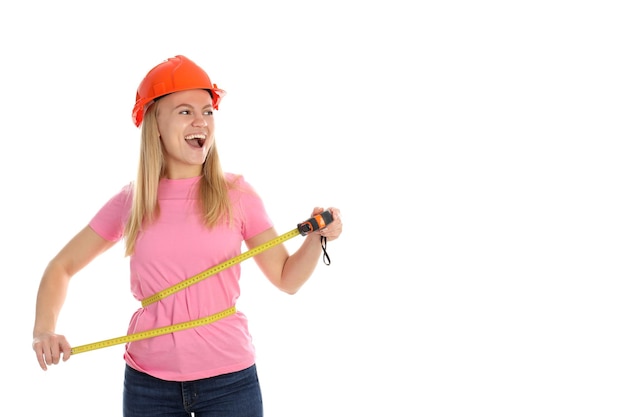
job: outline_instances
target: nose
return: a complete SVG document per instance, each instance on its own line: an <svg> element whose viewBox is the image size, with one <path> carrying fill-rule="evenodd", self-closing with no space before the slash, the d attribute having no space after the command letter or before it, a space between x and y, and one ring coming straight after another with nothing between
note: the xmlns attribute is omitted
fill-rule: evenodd
<svg viewBox="0 0 626 417"><path fill-rule="evenodd" d="M203 114L201 113L196 116L195 116L193 121L192 124L194 126L203 127L207 126L207 122L203 116Z"/></svg>

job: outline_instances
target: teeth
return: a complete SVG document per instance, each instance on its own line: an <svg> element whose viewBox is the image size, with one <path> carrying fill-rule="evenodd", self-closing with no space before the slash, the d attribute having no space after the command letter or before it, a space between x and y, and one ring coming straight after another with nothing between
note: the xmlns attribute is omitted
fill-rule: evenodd
<svg viewBox="0 0 626 417"><path fill-rule="evenodd" d="M193 134L188 136L187 137L186 135L185 140L202 139L206 139L206 135L202 134Z"/></svg>

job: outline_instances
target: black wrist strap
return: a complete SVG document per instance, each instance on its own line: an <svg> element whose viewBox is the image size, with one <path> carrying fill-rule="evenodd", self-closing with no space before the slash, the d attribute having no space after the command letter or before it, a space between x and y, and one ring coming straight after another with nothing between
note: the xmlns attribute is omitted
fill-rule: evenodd
<svg viewBox="0 0 626 417"><path fill-rule="evenodd" d="M330 265L331 262L328 254L326 250L327 240L328 239L324 236L321 236L321 245L323 252L323 260L326 265Z"/></svg>

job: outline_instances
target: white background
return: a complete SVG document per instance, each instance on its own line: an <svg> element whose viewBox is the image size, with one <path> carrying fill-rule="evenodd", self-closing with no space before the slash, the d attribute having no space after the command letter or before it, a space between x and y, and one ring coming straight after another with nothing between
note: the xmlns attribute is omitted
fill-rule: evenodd
<svg viewBox="0 0 626 417"><path fill-rule="evenodd" d="M81 2L13 2L3 6L0 21L2 150L0 154L3 229L2 375L4 404L25 415L120 416L123 372L122 345L79 354L43 373L30 347L36 290L47 261L84 225L107 199L135 177L139 132L130 121L137 85L151 67L171 56L183 53L205 68L215 83L229 92L216 115L218 147L225 170L243 174L261 193L280 233L293 229L316 205L340 207L345 225L342 239L329 243L330 267L321 263L310 282L294 297L279 293L262 277L251 260L243 263L241 310L248 315L255 342L267 416L626 416L626 354L624 284L625 212L626 16L618 1L380 1L255 2L171 1ZM58 328L75 346L124 335L130 314L139 306L128 291L127 263L120 244L75 276Z"/></svg>

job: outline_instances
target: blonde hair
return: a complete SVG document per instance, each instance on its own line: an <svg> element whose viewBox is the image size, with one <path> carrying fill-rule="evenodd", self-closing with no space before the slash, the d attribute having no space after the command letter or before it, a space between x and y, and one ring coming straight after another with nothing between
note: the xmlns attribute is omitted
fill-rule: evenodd
<svg viewBox="0 0 626 417"><path fill-rule="evenodd" d="M164 151L159 135L156 116L159 104L158 100L146 110L142 126L138 170L135 183L131 211L124 230L126 248L125 255L129 256L133 254L139 233L147 226L158 219L160 210L158 205L157 192L160 179L165 176L165 166ZM204 223L209 229L224 220L232 221L232 209L228 193L234 184L227 181L222 169L214 138L213 143L203 165L199 188L199 209L204 218Z"/></svg>

